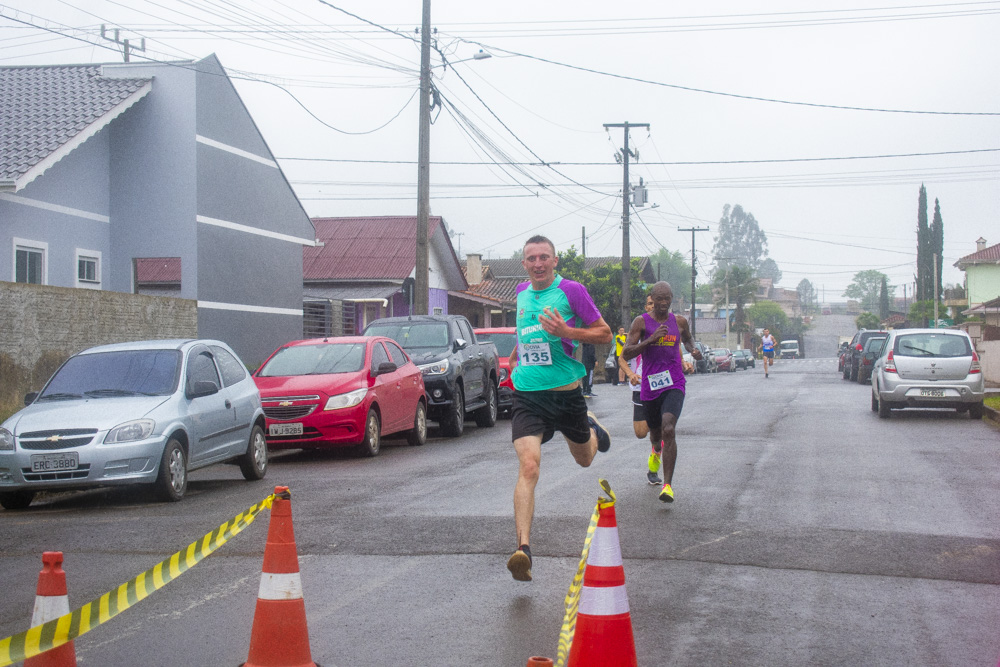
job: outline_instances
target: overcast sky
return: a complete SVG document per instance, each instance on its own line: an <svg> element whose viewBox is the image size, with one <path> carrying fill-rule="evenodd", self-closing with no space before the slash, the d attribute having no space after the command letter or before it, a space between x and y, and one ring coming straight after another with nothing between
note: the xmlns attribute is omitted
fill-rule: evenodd
<svg viewBox="0 0 1000 667"><path fill-rule="evenodd" d="M891 0L680 2L506 1L502 3L436 0L432 5L434 83L441 99L431 131L431 213L445 218L461 251L508 258L535 231L549 235L561 249L579 245L585 227L588 255L621 255L622 171L614 156L623 144L623 129L604 130L605 123L649 123L629 133L638 161L630 165L630 183L648 185L648 205L631 214L632 255L647 255L662 247L691 254L691 235L677 229L709 226L696 239L702 277L711 269L713 240L724 205L740 205L758 220L787 288L807 277L826 300L838 300L856 270L879 269L898 287L913 282L918 189L927 185L930 221L935 198L940 200L945 234L944 283L961 282L964 274L951 265L983 236L991 246L1000 240L1000 2L925 3ZM120 47L99 35L101 22L120 29L119 37L147 44L133 61L219 57L310 215L415 215L420 0L269 0L0 0L0 66L121 61ZM481 49L492 58L473 59Z"/></svg>

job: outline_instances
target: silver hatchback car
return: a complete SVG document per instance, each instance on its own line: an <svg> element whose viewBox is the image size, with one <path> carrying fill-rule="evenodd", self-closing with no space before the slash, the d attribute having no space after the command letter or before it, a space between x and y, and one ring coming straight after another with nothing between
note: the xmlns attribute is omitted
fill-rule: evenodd
<svg viewBox="0 0 1000 667"><path fill-rule="evenodd" d="M119 484L152 484L162 500L179 501L187 489L187 471L224 461L237 461L246 480L263 479L268 465L268 451L263 429L265 424L259 393L248 371L231 348L217 340L160 340L98 346L74 355L60 367L39 393L25 396L25 407L0 425L0 505L10 510L28 507L38 490L60 490Z"/></svg>
<svg viewBox="0 0 1000 667"><path fill-rule="evenodd" d="M984 381L978 356L968 335L964 331L945 329L903 329L890 331L875 362L871 378L871 410L888 419L891 410L909 407L922 408L953 408L961 412L968 411L972 419L981 419L984 411Z"/></svg>

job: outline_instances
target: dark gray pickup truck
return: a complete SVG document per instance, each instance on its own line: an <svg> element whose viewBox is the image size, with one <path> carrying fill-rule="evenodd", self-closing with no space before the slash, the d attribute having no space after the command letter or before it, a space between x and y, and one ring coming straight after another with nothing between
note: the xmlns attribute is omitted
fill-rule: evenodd
<svg viewBox="0 0 1000 667"><path fill-rule="evenodd" d="M471 414L479 427L492 427L496 423L498 408L498 391L499 367L497 350L493 342L478 340L469 321L461 315L431 315L377 319L366 327L363 334L386 336L398 342L422 371L428 403L428 417L440 424L443 435L454 437L462 434L467 415Z"/></svg>

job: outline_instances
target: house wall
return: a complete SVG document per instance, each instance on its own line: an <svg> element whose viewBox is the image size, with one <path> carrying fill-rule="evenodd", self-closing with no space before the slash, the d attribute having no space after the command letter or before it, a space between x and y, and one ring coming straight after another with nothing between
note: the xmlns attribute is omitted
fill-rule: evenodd
<svg viewBox="0 0 1000 667"><path fill-rule="evenodd" d="M0 282L0 379L0 419L23 407L23 398L26 393L39 390L55 370L71 355L95 345L136 340L186 338L198 338L198 319L195 301L103 291Z"/></svg>
<svg viewBox="0 0 1000 667"><path fill-rule="evenodd" d="M981 341L977 344L984 380L988 387L1000 387L1000 341Z"/></svg>
<svg viewBox="0 0 1000 667"><path fill-rule="evenodd" d="M110 222L113 274L109 289L126 292L133 292L132 259L144 257L181 257L181 296L187 299L197 299L198 268L195 232L195 106L194 72L190 68L140 64L104 66L105 76L124 77L154 77L151 92L108 126L112 133L110 145L111 201Z"/></svg>
<svg viewBox="0 0 1000 667"><path fill-rule="evenodd" d="M44 265L44 284L76 287L77 270L76 249L101 253L101 286L105 288L112 274L106 260L110 257L109 210L109 132L106 128L54 165L16 194L0 194L0 280L14 281L14 238L47 244Z"/></svg>
<svg viewBox="0 0 1000 667"><path fill-rule="evenodd" d="M969 266L966 270L966 282L969 306L971 306L1000 297L1000 265L989 265L982 264Z"/></svg>
<svg viewBox="0 0 1000 667"><path fill-rule="evenodd" d="M434 314L434 308L441 308L442 310L441 314L448 314L448 289L443 289L429 288L428 305L429 314Z"/></svg>

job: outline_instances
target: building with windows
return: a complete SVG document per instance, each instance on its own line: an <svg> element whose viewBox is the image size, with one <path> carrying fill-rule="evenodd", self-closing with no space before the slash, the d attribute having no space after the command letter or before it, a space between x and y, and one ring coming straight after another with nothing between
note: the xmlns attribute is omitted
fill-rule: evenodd
<svg viewBox="0 0 1000 667"><path fill-rule="evenodd" d="M302 248L316 242L313 226L217 57L195 61L25 67L0 67L0 99L5 100L0 129L0 280L65 287L175 296L197 301L199 336L225 340L252 366L281 343L302 336Z"/></svg>

